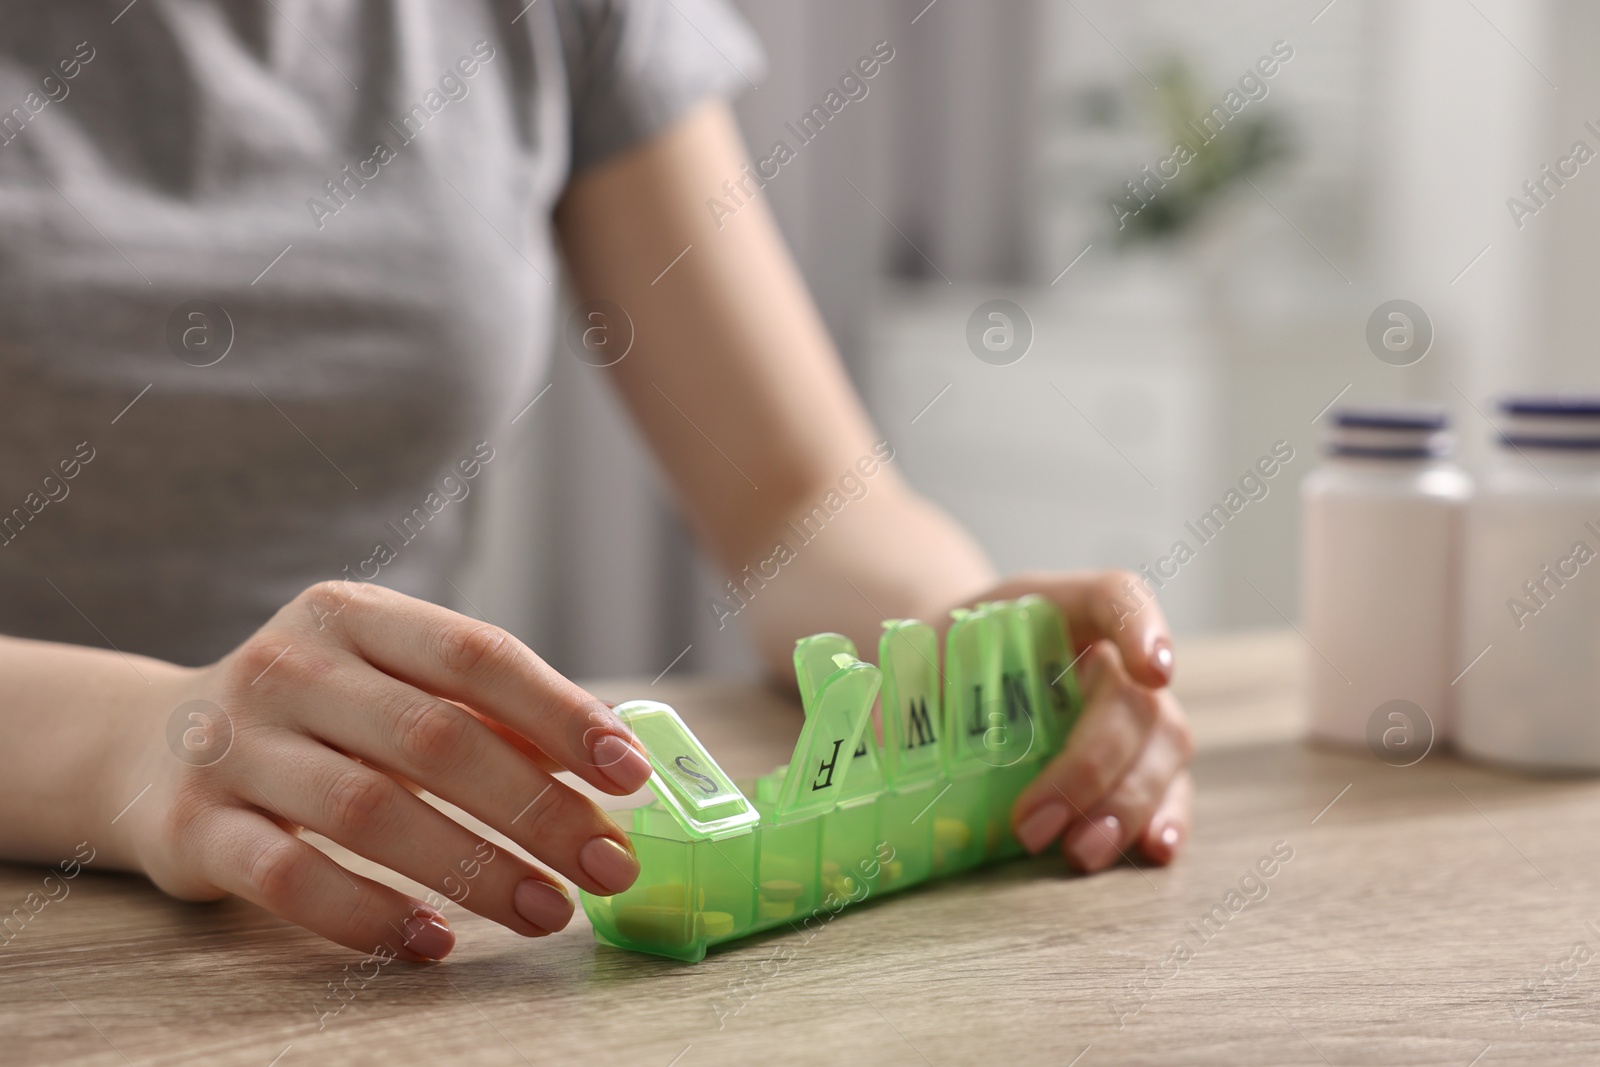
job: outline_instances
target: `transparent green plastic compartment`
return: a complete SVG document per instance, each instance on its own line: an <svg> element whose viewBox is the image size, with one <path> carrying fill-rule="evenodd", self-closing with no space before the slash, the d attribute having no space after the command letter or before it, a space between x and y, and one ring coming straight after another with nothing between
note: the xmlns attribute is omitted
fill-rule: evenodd
<svg viewBox="0 0 1600 1067"><path fill-rule="evenodd" d="M883 740L870 729L870 712L879 692L880 670L859 660L847 639L830 633L801 640L794 655L807 722L790 763L751 783L732 784L667 706L644 701L617 706L619 716L650 715L653 804L633 810L630 836L642 869L636 885L612 898L580 894L598 941L693 963L711 946L777 927L814 928L847 905L1023 853L1009 828L1010 805L1064 742L1082 705L1069 667L1071 646L1056 609L1042 598L1030 597L957 613L948 637L942 678L932 628L903 620L887 622L881 647ZM719 817L699 818L691 792L702 777L699 810ZM693 767L692 778L674 771Z"/></svg>

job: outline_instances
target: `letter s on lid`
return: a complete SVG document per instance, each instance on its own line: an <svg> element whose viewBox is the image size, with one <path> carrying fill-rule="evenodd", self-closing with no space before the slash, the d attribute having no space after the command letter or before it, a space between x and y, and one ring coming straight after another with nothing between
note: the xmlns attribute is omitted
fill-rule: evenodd
<svg viewBox="0 0 1600 1067"><path fill-rule="evenodd" d="M759 813L711 757L670 706L656 701L636 700L617 705L613 712L630 728L643 745L652 768L650 788L673 813L686 832L696 839L714 840L745 832L759 822Z"/></svg>

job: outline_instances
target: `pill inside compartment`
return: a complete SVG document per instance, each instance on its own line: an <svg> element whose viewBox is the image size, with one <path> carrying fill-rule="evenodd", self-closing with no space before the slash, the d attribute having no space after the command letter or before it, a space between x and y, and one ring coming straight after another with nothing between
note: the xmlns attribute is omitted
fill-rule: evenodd
<svg viewBox="0 0 1600 1067"><path fill-rule="evenodd" d="M882 795L878 794L844 804L821 817L820 878L823 905L833 912L846 903L860 903L876 893L884 859L893 855L883 844L879 822L879 805Z"/></svg>
<svg viewBox="0 0 1600 1067"><path fill-rule="evenodd" d="M756 781L755 803L763 818L757 832L757 930L789 923L802 922L818 910L822 897L819 857L821 842L821 821L815 818L780 825L775 823L774 805L787 767L780 767Z"/></svg>
<svg viewBox="0 0 1600 1067"><path fill-rule="evenodd" d="M665 805L654 804L633 810L634 827L630 837L641 864L641 879L626 891L608 898L583 894L584 909L598 933L615 944L693 962L703 959L708 946L749 933L754 923L755 834L747 833L719 841L693 840Z"/></svg>
<svg viewBox="0 0 1600 1067"><path fill-rule="evenodd" d="M879 801L880 853L879 892L888 892L911 887L928 879L933 871L934 837L934 806L944 787L943 778L887 792Z"/></svg>
<svg viewBox="0 0 1600 1067"><path fill-rule="evenodd" d="M933 820L933 845L932 874L936 876L954 874L977 866L983 862L986 849L985 830L987 823L987 768L980 766L964 769L965 773L947 779L945 787L929 815Z"/></svg>

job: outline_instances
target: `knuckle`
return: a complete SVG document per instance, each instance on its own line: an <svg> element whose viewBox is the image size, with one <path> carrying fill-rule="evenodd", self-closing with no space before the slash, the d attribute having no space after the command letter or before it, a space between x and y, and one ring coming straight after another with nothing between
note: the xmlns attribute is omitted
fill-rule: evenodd
<svg viewBox="0 0 1600 1067"><path fill-rule="evenodd" d="M447 626L440 635L439 641L441 661L448 671L454 674L473 674L493 671L508 663L512 655L513 641L505 631L492 625L458 625Z"/></svg>
<svg viewBox="0 0 1600 1067"><path fill-rule="evenodd" d="M522 838L531 839L544 836L550 828L570 828L575 832L582 832L593 817L587 801L557 782L552 782L544 791L528 814L517 823Z"/></svg>
<svg viewBox="0 0 1600 1067"><path fill-rule="evenodd" d="M1122 593L1130 583L1137 584L1140 579L1135 573L1129 570L1119 568L1110 570L1104 573L1102 577L1102 587L1109 593L1118 594Z"/></svg>
<svg viewBox="0 0 1600 1067"><path fill-rule="evenodd" d="M315 583L302 591L281 615L288 615L290 623L297 631L315 633L331 630L348 621L360 611L358 605L365 605L371 597L381 594L382 587L373 587L362 582L343 579L326 579Z"/></svg>
<svg viewBox="0 0 1600 1067"><path fill-rule="evenodd" d="M297 600L303 604L314 604L336 606L347 603L355 598L361 584L339 579L324 579L313 584L302 591Z"/></svg>
<svg viewBox="0 0 1600 1067"><path fill-rule="evenodd" d="M304 639L274 631L264 631L249 638L237 650L232 660L229 681L235 691L260 693L273 691L284 687L311 683L337 669L336 661L325 652L308 646Z"/></svg>
<svg viewBox="0 0 1600 1067"><path fill-rule="evenodd" d="M313 861L306 851L308 847L295 838L284 836L273 841L251 860L246 875L247 883L268 907L297 899L313 875Z"/></svg>
<svg viewBox="0 0 1600 1067"><path fill-rule="evenodd" d="M1162 716L1161 700L1159 694L1136 683L1129 682L1124 686L1123 701L1142 732L1147 733L1156 727Z"/></svg>
<svg viewBox="0 0 1600 1067"><path fill-rule="evenodd" d="M341 773L330 786L325 801L325 809L333 824L358 837L362 836L380 827L392 809L394 783L368 768L355 767Z"/></svg>
<svg viewBox="0 0 1600 1067"><path fill-rule="evenodd" d="M216 799L201 776L190 773L182 775L157 824L157 832L168 854L177 855L194 855L201 850L191 847L202 834L202 827L206 816L213 808Z"/></svg>
<svg viewBox="0 0 1600 1067"><path fill-rule="evenodd" d="M1179 758L1180 765L1188 765L1194 754L1194 741L1192 728L1187 718L1177 706L1175 701L1163 701L1161 723L1170 736Z"/></svg>
<svg viewBox="0 0 1600 1067"><path fill-rule="evenodd" d="M401 754L410 767L437 773L450 770L464 757L473 725L466 714L445 702L429 699L404 707L397 716Z"/></svg>
<svg viewBox="0 0 1600 1067"><path fill-rule="evenodd" d="M1124 780L1106 799L1100 808L1117 816L1123 824L1125 832L1137 833L1149 819L1160 799L1159 785L1155 781L1139 780Z"/></svg>
<svg viewBox="0 0 1600 1067"><path fill-rule="evenodd" d="M1090 751L1084 754L1084 758L1069 769L1063 787L1088 801L1092 801L1105 795L1115 784L1116 780L1107 755Z"/></svg>
<svg viewBox="0 0 1600 1067"><path fill-rule="evenodd" d="M344 590L345 583L336 579L324 579L314 583L303 590L298 599L303 601L334 600L347 595Z"/></svg>
<svg viewBox="0 0 1600 1067"><path fill-rule="evenodd" d="M247 684L269 668L292 641L266 631L251 636L236 649L234 665L237 669L237 675Z"/></svg>

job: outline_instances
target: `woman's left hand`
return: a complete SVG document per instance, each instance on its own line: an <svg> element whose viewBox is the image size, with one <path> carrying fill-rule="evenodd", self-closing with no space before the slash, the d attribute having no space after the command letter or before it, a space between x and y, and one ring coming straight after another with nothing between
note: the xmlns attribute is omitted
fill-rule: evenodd
<svg viewBox="0 0 1600 1067"><path fill-rule="evenodd" d="M1167 687L1175 668L1171 639L1163 615L1139 577L1125 571L1020 576L1007 581L976 600L1005 600L1037 592L1060 608L1073 642L1085 705L1064 747L1017 800L1011 814L1014 833L1029 852L1038 854L1060 838L1068 861L1089 873L1109 866L1136 845L1148 860L1162 865L1170 861L1188 836L1193 785L1187 767L1193 751L1190 729L1182 708Z"/></svg>

